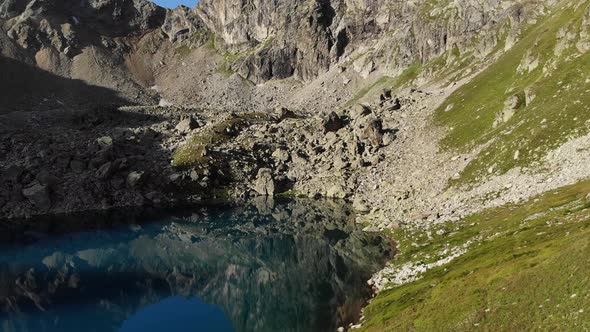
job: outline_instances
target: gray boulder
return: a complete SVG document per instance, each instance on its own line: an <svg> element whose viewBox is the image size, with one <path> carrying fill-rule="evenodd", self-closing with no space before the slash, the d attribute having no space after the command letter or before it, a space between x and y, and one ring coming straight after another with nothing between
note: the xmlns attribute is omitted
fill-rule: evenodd
<svg viewBox="0 0 590 332"><path fill-rule="evenodd" d="M127 177L127 185L130 187L135 187L139 184L142 179L144 173L142 172L137 172L133 171L129 173Z"/></svg>
<svg viewBox="0 0 590 332"><path fill-rule="evenodd" d="M274 196L275 192L275 185L272 174L272 170L267 168L261 168L258 172L256 180L254 185L254 189L259 195L266 196Z"/></svg>
<svg viewBox="0 0 590 332"><path fill-rule="evenodd" d="M97 142L101 148L102 150L110 148L113 144L113 140L112 137L108 136L104 136L97 139Z"/></svg>
<svg viewBox="0 0 590 332"><path fill-rule="evenodd" d="M199 128L199 124L195 118L191 116L187 116L182 119L175 128L180 134L187 134L191 132L193 130Z"/></svg>
<svg viewBox="0 0 590 332"><path fill-rule="evenodd" d="M37 176L36 178L39 183L50 188L53 188L62 182L62 180L56 176L46 171L41 171Z"/></svg>
<svg viewBox="0 0 590 332"><path fill-rule="evenodd" d="M50 196L49 187L41 184L36 181L33 185L23 189L22 194L26 198L38 208L44 210L51 208L51 201Z"/></svg>
<svg viewBox="0 0 590 332"><path fill-rule="evenodd" d="M116 166L116 162L108 162L104 164L96 171L96 177L99 179L103 179L101 180L107 179L114 173L118 166L117 164Z"/></svg>
<svg viewBox="0 0 590 332"><path fill-rule="evenodd" d="M76 173L81 173L85 170L87 166L85 161L74 159L70 161L70 168Z"/></svg>

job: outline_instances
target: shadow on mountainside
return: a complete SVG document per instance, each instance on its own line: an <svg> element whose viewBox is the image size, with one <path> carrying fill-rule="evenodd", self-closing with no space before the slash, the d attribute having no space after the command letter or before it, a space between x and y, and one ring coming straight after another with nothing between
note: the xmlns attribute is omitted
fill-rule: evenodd
<svg viewBox="0 0 590 332"><path fill-rule="evenodd" d="M112 89L89 85L79 80L63 78L15 60L0 57L0 167L0 219L30 216L49 213L57 213L127 206L140 206L168 202L166 195L175 191L168 178L174 171L170 166L170 150L164 147L165 141L172 135L170 131L182 116L182 112L163 112L161 108L137 107L123 111L118 106L131 104Z"/></svg>
<svg viewBox="0 0 590 332"><path fill-rule="evenodd" d="M0 115L17 111L42 111L67 108L85 108L98 105L128 105L133 103L119 95L117 91L102 87L90 85L80 80L61 77L19 61L0 56L0 101Z"/></svg>
<svg viewBox="0 0 590 332"><path fill-rule="evenodd" d="M171 134L169 128L181 115L181 111L163 114L161 109L140 107L123 111L112 105L96 104L92 107L41 111L13 112L0 117L0 189L0 219L30 216L49 213L64 213L83 210L104 209L114 207L141 206L169 202L167 195L175 192L169 177L174 171L170 165L170 149L164 147ZM18 122L9 115L19 114Z"/></svg>
<svg viewBox="0 0 590 332"><path fill-rule="evenodd" d="M68 213L87 210L104 210L114 208L178 206L183 203L213 199L227 195L226 185L235 178L226 160L236 156L228 153L226 159L217 157L226 155L224 151L201 151L194 149L188 151L190 156L196 155L202 162L183 168L172 162L174 151L185 142L192 131L205 125L198 113L202 110L174 107L132 106L115 91L89 85L81 81L63 78L8 58L0 58L0 85L2 104L0 108L0 219L12 219L47 214ZM237 124L247 126L256 122L256 116L234 117L203 129L201 133L229 140L238 135ZM249 158L233 164L241 169L239 180L248 181L257 168L257 158Z"/></svg>

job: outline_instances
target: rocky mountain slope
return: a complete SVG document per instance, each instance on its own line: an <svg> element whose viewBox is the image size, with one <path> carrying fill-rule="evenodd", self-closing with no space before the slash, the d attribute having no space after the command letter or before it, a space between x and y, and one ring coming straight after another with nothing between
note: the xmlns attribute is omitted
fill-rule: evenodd
<svg viewBox="0 0 590 332"><path fill-rule="evenodd" d="M516 1L485 0L453 1L318 0L270 1L204 0L196 7L165 10L143 0L68 1L0 0L2 65L0 119L1 215L10 218L42 214L135 205L165 205L215 198L242 200L261 195L328 197L349 200L358 212L357 221L371 230L403 230L413 237L474 218L487 208L524 203L532 197L570 184L582 193L586 187L574 185L590 176L588 109L590 9L586 0ZM400 266L413 266L411 259L406 256L374 278L375 287L381 290L399 277ZM469 252L465 247L436 256L445 264ZM416 278L430 268L420 265Z"/></svg>

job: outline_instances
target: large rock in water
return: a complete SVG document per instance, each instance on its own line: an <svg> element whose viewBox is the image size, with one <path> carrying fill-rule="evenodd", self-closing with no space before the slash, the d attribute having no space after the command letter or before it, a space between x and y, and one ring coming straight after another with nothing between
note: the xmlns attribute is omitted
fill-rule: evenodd
<svg viewBox="0 0 590 332"><path fill-rule="evenodd" d="M255 182L254 189L259 195L268 196L274 196L275 190L275 185L272 174L272 170L267 168L261 168L258 172L256 181Z"/></svg>

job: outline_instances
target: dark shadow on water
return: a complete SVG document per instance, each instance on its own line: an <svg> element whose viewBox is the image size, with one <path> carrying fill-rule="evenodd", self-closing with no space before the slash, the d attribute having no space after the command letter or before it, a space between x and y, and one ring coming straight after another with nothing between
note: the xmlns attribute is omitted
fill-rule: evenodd
<svg viewBox="0 0 590 332"><path fill-rule="evenodd" d="M334 202L299 200L273 203L254 202L244 206L219 206L193 208L174 213L121 214L110 221L107 215L83 224L98 225L89 228L77 226L74 218L58 226L58 221L40 220L19 226L5 226L2 232L12 234L0 249L0 323L7 331L79 331L82 325L85 331L127 331L162 331L161 324L174 315L174 323L168 325L170 331L178 331L178 322L185 321L184 331L226 331L229 323L235 331L331 331L356 319L370 292L365 281L393 255L393 248L389 239L379 234L363 232L355 225L353 215L347 207ZM203 317L202 324L197 326L198 317Z"/></svg>

